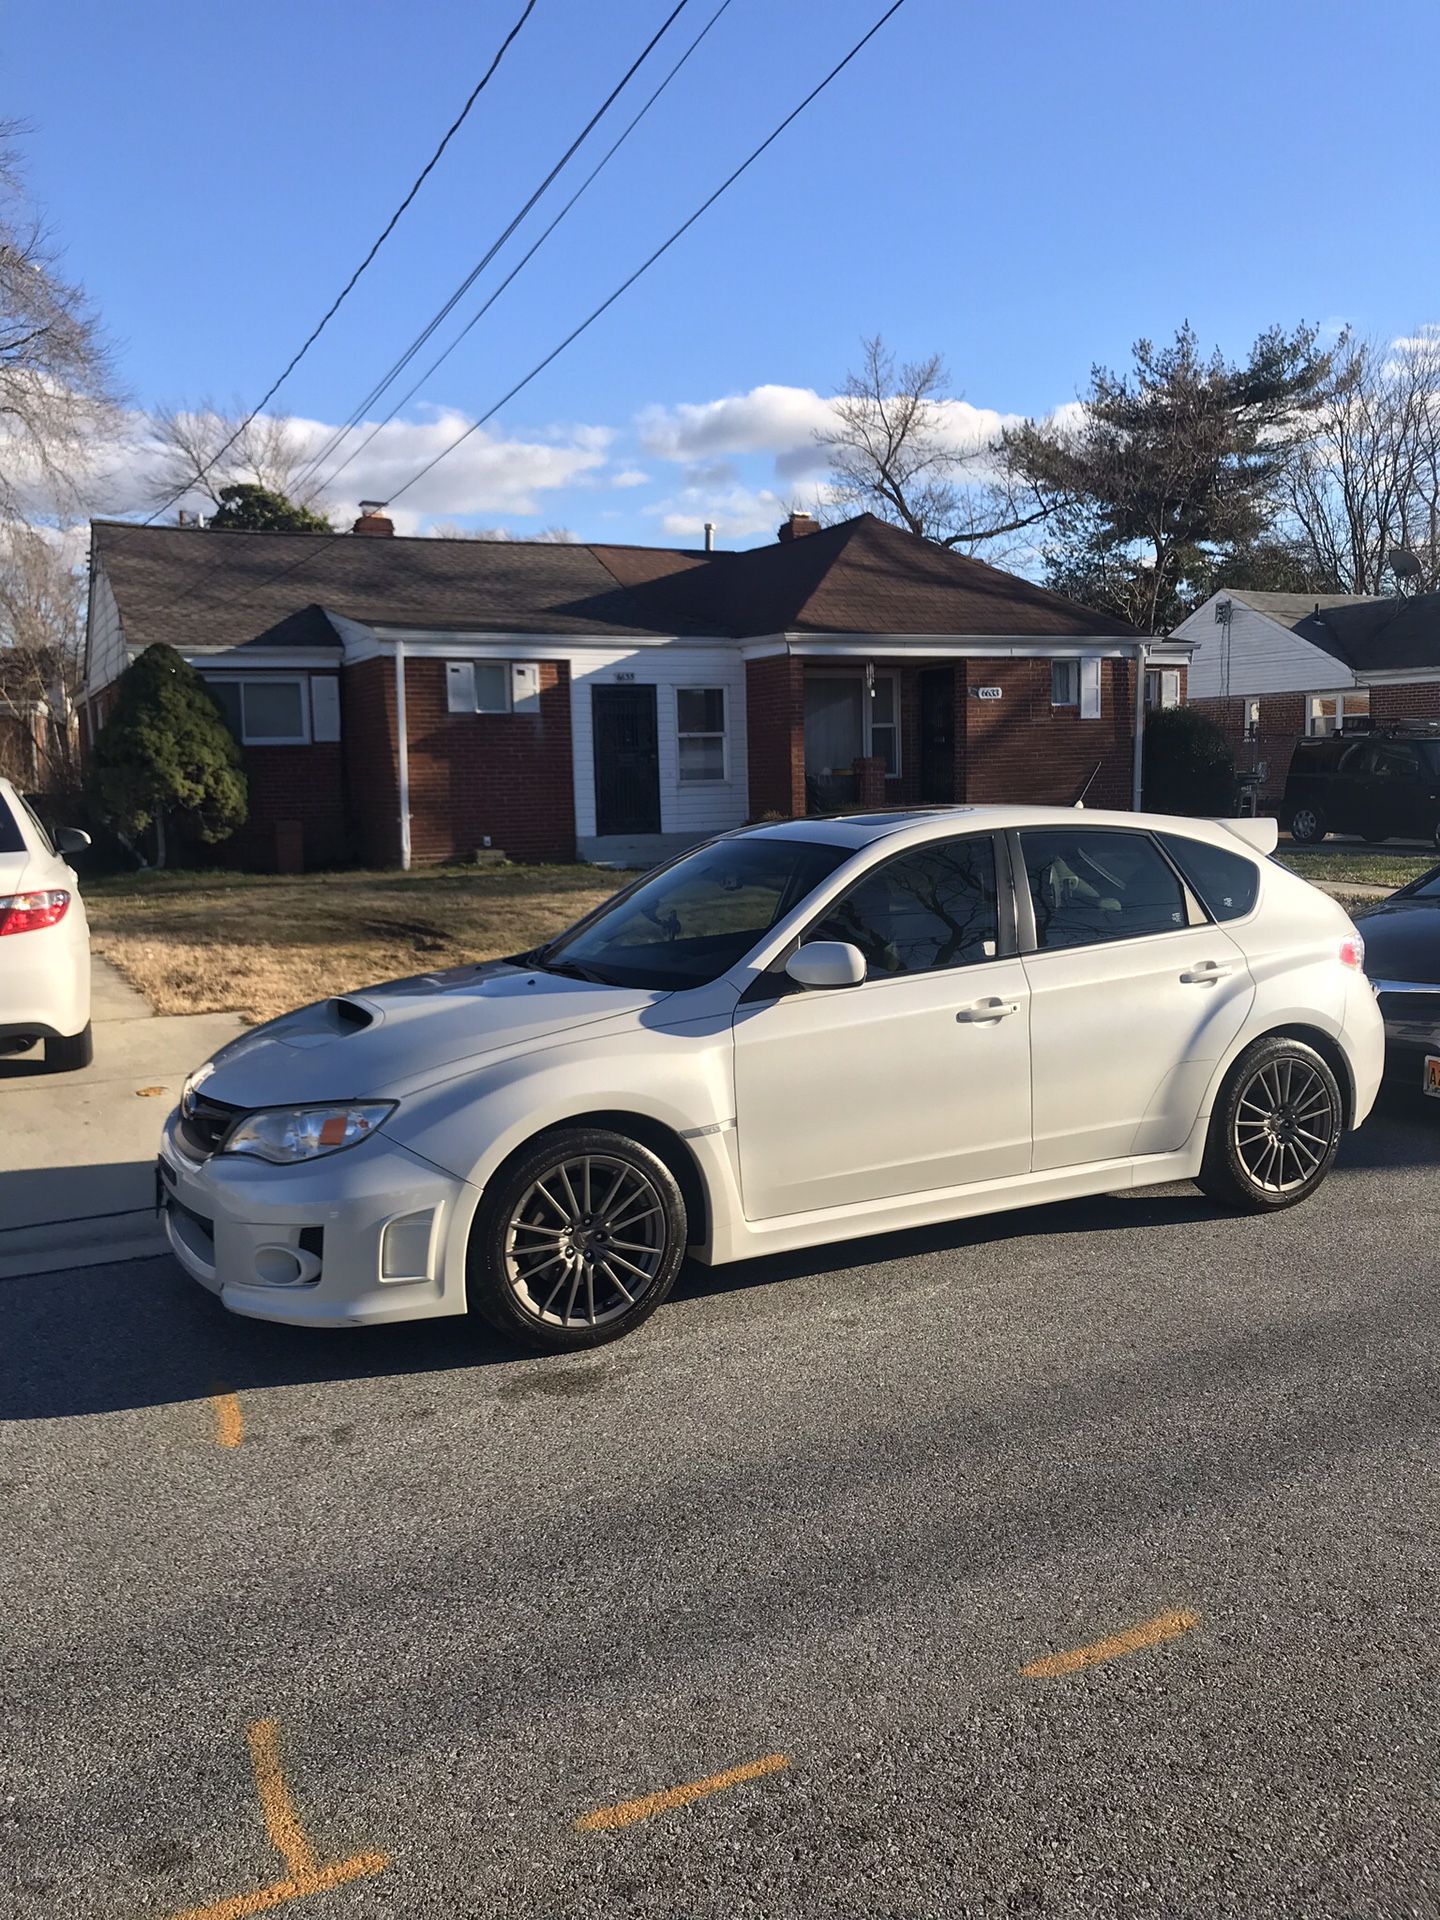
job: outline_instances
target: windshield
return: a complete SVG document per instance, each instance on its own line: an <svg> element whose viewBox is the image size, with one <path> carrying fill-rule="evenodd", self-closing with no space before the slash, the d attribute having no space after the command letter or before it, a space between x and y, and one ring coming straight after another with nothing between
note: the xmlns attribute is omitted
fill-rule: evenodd
<svg viewBox="0 0 1440 1920"><path fill-rule="evenodd" d="M721 840L701 847L625 891L597 913L528 957L529 964L610 984L676 991L713 981L745 957L767 931L790 912L854 850L848 847L759 836Z"/></svg>

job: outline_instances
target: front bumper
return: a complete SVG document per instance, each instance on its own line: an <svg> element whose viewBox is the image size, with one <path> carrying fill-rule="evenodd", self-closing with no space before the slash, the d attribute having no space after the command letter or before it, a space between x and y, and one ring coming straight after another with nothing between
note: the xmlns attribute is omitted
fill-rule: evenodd
<svg viewBox="0 0 1440 1920"><path fill-rule="evenodd" d="M1397 984L1382 980L1376 982L1377 1001L1385 1024L1385 1082L1418 1091L1422 1090L1426 1058L1440 1056L1440 986Z"/></svg>
<svg viewBox="0 0 1440 1920"><path fill-rule="evenodd" d="M465 1312L465 1255L479 1191L379 1133L355 1147L308 1164L280 1167L242 1156L217 1155L197 1162L177 1134L178 1110L165 1123L157 1166L157 1198L172 1251L184 1270L236 1314L294 1325L359 1326Z"/></svg>

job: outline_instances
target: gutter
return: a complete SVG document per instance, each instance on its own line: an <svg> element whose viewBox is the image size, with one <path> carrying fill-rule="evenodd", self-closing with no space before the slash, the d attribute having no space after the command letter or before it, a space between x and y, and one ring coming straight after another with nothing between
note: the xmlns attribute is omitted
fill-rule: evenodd
<svg viewBox="0 0 1440 1920"><path fill-rule="evenodd" d="M411 866L409 767L405 672L406 655L404 642L397 639L394 647L396 686L396 754L400 867L406 872Z"/></svg>

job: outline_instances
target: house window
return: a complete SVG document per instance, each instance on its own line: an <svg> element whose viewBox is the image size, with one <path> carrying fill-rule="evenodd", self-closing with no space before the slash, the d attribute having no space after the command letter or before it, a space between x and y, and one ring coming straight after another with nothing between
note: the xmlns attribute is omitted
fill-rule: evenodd
<svg viewBox="0 0 1440 1920"><path fill-rule="evenodd" d="M1079 706L1079 661L1054 660L1051 667L1051 706Z"/></svg>
<svg viewBox="0 0 1440 1920"><path fill-rule="evenodd" d="M475 661L452 661L446 663L447 710L451 713L506 714L511 711L511 668L509 662Z"/></svg>
<svg viewBox="0 0 1440 1920"><path fill-rule="evenodd" d="M870 755L883 760L886 777L897 777L900 771L898 714L898 682L894 675L880 675L875 678L870 708Z"/></svg>
<svg viewBox="0 0 1440 1920"><path fill-rule="evenodd" d="M1312 736L1330 736L1345 730L1346 723L1369 714L1369 691L1364 690L1310 696L1307 703L1307 733Z"/></svg>
<svg viewBox="0 0 1440 1920"><path fill-rule="evenodd" d="M305 682L301 677L268 676L252 679L228 678L206 680L207 687L236 738L246 745L305 744L310 740Z"/></svg>
<svg viewBox="0 0 1440 1920"><path fill-rule="evenodd" d="M726 775L726 730L725 693L723 688L682 688L677 690L678 779L683 784L724 781Z"/></svg>
<svg viewBox="0 0 1440 1920"><path fill-rule="evenodd" d="M1180 703L1180 675L1178 670L1162 669L1146 669L1146 705L1152 709L1165 709L1177 707Z"/></svg>
<svg viewBox="0 0 1440 1920"><path fill-rule="evenodd" d="M1260 701L1258 697L1248 697L1243 703L1244 727L1244 737L1248 742L1258 739L1260 727Z"/></svg>

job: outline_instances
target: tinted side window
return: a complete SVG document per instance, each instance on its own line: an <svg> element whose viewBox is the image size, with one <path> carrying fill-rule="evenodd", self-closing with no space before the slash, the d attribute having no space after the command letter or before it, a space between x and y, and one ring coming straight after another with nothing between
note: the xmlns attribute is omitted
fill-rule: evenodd
<svg viewBox="0 0 1440 1920"><path fill-rule="evenodd" d="M1067 948L1161 933L1186 927L1188 916L1182 884L1147 834L1065 828L1022 831L1020 838L1036 922L1038 945L1043 949Z"/></svg>
<svg viewBox="0 0 1440 1920"><path fill-rule="evenodd" d="M871 975L893 976L959 966L994 957L997 951L998 917L993 843L988 837L930 845L894 858L866 874L809 933L807 939L848 941L862 951Z"/></svg>
<svg viewBox="0 0 1440 1920"><path fill-rule="evenodd" d="M1259 867L1241 855L1178 835L1160 834L1160 838L1194 892L1215 921L1234 920L1249 912L1256 902L1259 885Z"/></svg>
<svg viewBox="0 0 1440 1920"><path fill-rule="evenodd" d="M18 822L15 818L4 796L0 794L0 853L19 853L27 851L26 843L21 834Z"/></svg>
<svg viewBox="0 0 1440 1920"><path fill-rule="evenodd" d="M1420 766L1416 749L1409 745L1388 744L1376 747L1374 771L1379 777L1406 780L1414 780L1420 778Z"/></svg>

